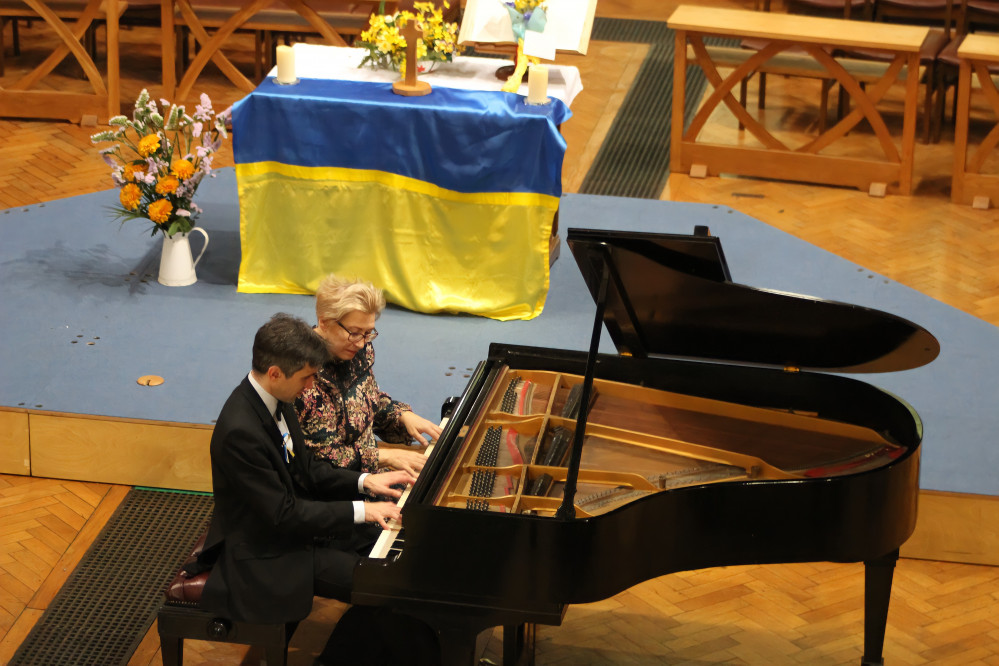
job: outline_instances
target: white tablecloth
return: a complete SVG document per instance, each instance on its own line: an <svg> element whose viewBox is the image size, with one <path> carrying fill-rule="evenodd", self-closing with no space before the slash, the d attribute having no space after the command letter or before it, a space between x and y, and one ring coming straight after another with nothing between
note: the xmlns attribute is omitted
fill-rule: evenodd
<svg viewBox="0 0 999 666"><path fill-rule="evenodd" d="M400 74L395 71L358 66L367 53L367 49L337 47L298 43L293 46L295 61L295 75L300 78L310 78L393 82L399 80ZM490 90L499 91L504 82L495 76L496 69L505 64L512 64L511 60L491 58L456 56L453 62L439 63L435 71L419 76L430 85L471 90ZM547 65L549 72L548 96L562 100L568 107L583 88L578 68L573 66ZM517 92L523 96L527 97L527 84L525 81ZM276 76L276 66L268 76Z"/></svg>

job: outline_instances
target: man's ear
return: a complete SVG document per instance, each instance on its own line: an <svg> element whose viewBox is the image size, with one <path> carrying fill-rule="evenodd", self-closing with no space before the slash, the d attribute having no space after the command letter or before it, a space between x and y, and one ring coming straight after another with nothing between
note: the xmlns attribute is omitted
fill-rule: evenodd
<svg viewBox="0 0 999 666"><path fill-rule="evenodd" d="M273 365L268 368L267 372L267 376L269 380L273 381L277 381L281 380L285 378L284 374L278 366Z"/></svg>

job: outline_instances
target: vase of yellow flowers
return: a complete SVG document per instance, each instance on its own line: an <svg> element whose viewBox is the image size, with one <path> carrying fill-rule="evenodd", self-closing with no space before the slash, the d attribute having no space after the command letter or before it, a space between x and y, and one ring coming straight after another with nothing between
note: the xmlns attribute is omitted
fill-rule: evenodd
<svg viewBox="0 0 999 666"><path fill-rule="evenodd" d="M457 44L458 24L444 21L443 10L451 7L448 2L443 2L443 8L435 6L434 2L414 2L412 11L405 10L391 14L378 13L371 16L368 29L362 32L355 45L368 51L359 65L405 72L406 50L407 43L400 31L411 21L415 20L422 36L417 45L418 72L432 71L440 62L450 62L461 49Z"/></svg>
<svg viewBox="0 0 999 666"><path fill-rule="evenodd" d="M195 226L201 210L193 200L199 185L205 177L213 177L212 160L226 136L226 113L215 113L207 95L202 95L193 115L187 115L184 106L162 100L157 104L144 88L136 100L132 119L118 115L109 120L112 129L92 135L93 143L112 143L99 151L111 170L112 180L119 190L119 204L111 207L112 214L123 223L129 220L147 220L152 223L151 236L162 232L163 238L159 281L170 286L182 286L196 281L194 270L197 260L192 259L188 236L194 230L204 235L205 243L198 257L199 261L208 243L207 233ZM184 260L184 247L188 256Z"/></svg>

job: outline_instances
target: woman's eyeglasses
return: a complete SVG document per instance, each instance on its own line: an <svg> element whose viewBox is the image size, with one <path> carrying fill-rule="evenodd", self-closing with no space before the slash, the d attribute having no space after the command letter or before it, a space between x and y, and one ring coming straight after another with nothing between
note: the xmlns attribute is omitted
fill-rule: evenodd
<svg viewBox="0 0 999 666"><path fill-rule="evenodd" d="M355 343L363 340L365 342L370 342L378 336L378 332L375 328L368 332L353 332L348 329L338 320L335 322L348 334L348 340Z"/></svg>

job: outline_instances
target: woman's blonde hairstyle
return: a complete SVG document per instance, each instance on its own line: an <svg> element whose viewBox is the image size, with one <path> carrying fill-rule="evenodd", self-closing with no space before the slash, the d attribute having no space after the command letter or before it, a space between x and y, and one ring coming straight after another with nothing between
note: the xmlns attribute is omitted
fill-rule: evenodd
<svg viewBox="0 0 999 666"><path fill-rule="evenodd" d="M351 280L339 277L334 274L330 274L321 281L316 291L316 313L318 321L338 321L352 311L359 311L369 314L379 315L386 305L386 301L382 290L370 283L359 279Z"/></svg>

